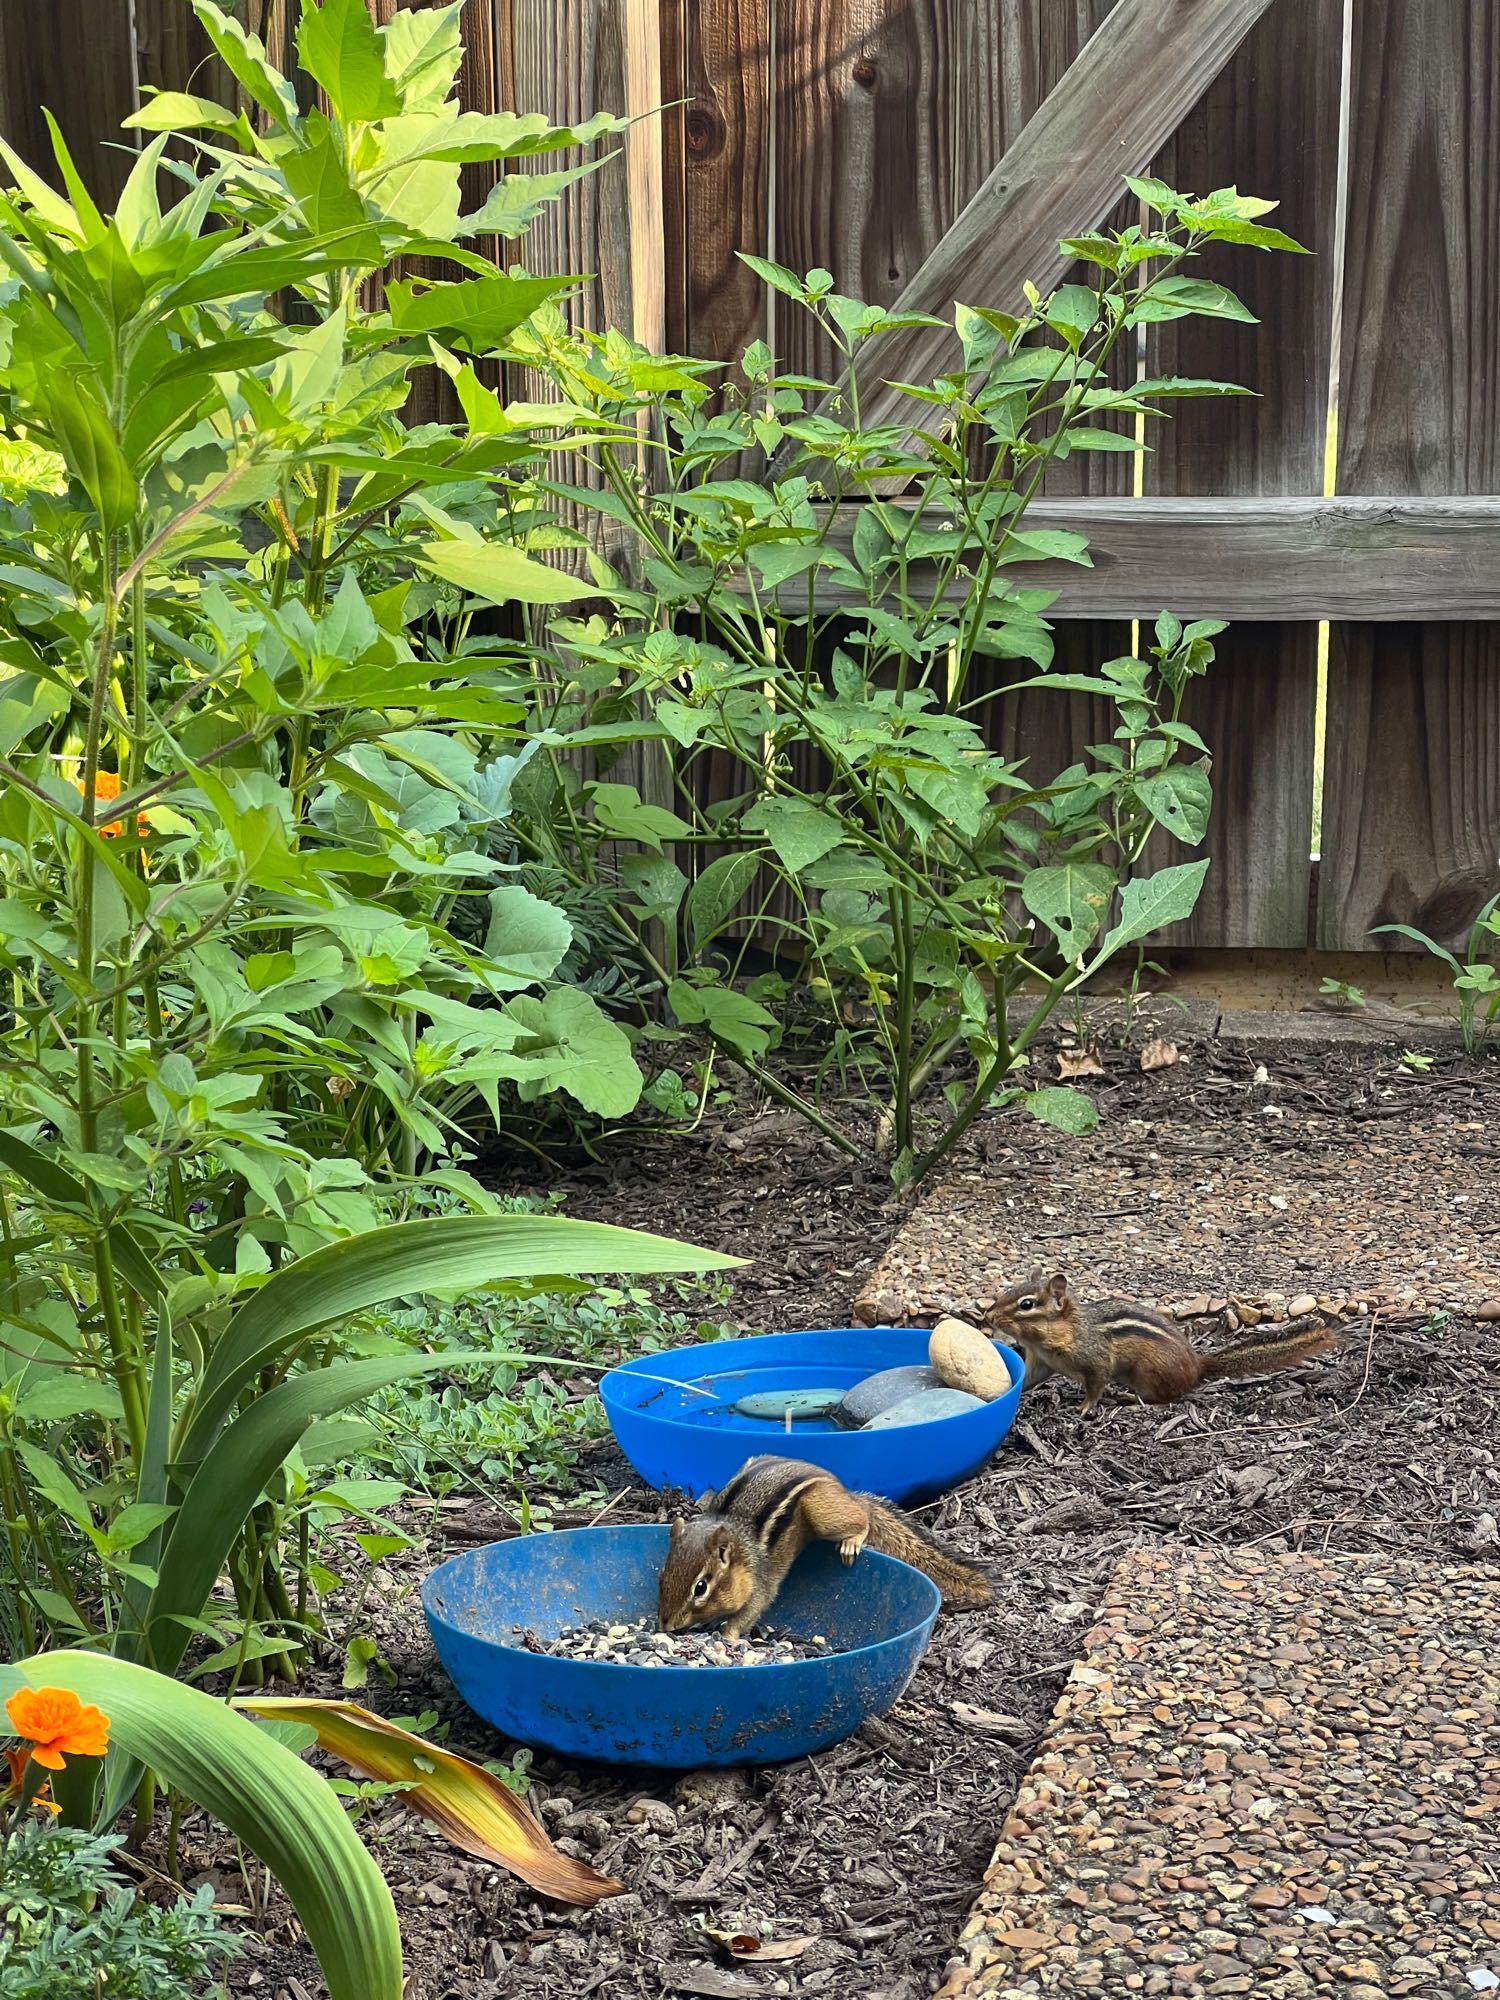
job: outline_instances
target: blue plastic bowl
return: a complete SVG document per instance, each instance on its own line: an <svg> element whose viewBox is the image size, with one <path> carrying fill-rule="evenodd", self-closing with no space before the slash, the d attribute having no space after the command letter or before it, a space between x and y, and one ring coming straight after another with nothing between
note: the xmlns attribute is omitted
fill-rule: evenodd
<svg viewBox="0 0 1500 2000"><path fill-rule="evenodd" d="M637 1358L604 1375L599 1392L617 1443L637 1473L653 1490L678 1489L696 1499L723 1486L749 1457L762 1453L795 1457L826 1468L849 1489L907 1503L933 1498L975 1474L993 1454L1014 1421L1025 1368L1019 1356L997 1343L1012 1378L1010 1392L982 1408L908 1428L843 1432L826 1419L795 1423L789 1433L779 1424L738 1415L729 1406L750 1393L798 1388L850 1387L871 1374L891 1367L927 1363L929 1334L926 1330L879 1328L822 1330L701 1344Z"/></svg>
<svg viewBox="0 0 1500 2000"><path fill-rule="evenodd" d="M619 1624L657 1615L657 1581L670 1539L665 1526L618 1526L529 1535L460 1554L430 1573L422 1588L423 1607L440 1660L466 1704L511 1739L574 1759L671 1768L776 1763L826 1749L893 1705L908 1686L927 1646L941 1599L930 1579L900 1561L866 1550L850 1572L831 1547L815 1546L800 1557L774 1605L774 1626L805 1639L821 1633L829 1642L829 1654L806 1661L726 1667L650 1667L580 1661L530 1652L514 1640L513 1626L528 1627L541 1637L602 1617Z"/></svg>

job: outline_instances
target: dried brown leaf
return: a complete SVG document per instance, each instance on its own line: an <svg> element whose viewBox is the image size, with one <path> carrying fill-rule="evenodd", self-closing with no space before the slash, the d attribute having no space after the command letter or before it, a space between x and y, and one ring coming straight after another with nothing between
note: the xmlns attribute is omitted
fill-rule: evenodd
<svg viewBox="0 0 1500 2000"><path fill-rule="evenodd" d="M706 1934L737 1961L750 1962L788 1961L799 1957L819 1939L811 1935L785 1939L763 1939L751 1933L710 1930Z"/></svg>
<svg viewBox="0 0 1500 2000"><path fill-rule="evenodd" d="M1104 1076L1106 1072L1096 1053L1090 1049L1060 1050L1056 1058L1059 1078L1065 1080L1088 1076Z"/></svg>
<svg viewBox="0 0 1500 2000"><path fill-rule="evenodd" d="M1140 1067L1143 1072L1150 1072L1174 1066L1180 1059L1177 1044L1161 1038L1155 1038L1144 1045L1140 1057Z"/></svg>

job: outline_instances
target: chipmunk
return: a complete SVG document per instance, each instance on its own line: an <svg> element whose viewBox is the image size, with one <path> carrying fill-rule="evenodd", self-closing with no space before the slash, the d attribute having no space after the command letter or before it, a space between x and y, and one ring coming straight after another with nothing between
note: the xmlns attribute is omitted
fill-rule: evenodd
<svg viewBox="0 0 1500 2000"><path fill-rule="evenodd" d="M1078 1382L1085 1391L1084 1411L1093 1411L1108 1383L1122 1382L1146 1404L1168 1404L1185 1398L1202 1383L1280 1371L1335 1346L1335 1336L1327 1327L1299 1321L1267 1329L1214 1353L1196 1351L1175 1324L1142 1305L1114 1299L1087 1307L1076 1301L1062 1272L1045 1277L1039 1272L1001 1294L986 1316L991 1331L1019 1346L1026 1356L1028 1385L1056 1371Z"/></svg>
<svg viewBox="0 0 1500 2000"><path fill-rule="evenodd" d="M972 1608L991 1602L991 1586L981 1570L945 1550L921 1528L878 1500L849 1492L834 1476L811 1463L771 1456L751 1458L717 1494L707 1496L698 1519L672 1522L670 1546L659 1584L659 1623L665 1632L679 1631L725 1619L725 1636L736 1640L767 1612L798 1555L813 1540L836 1541L842 1561L850 1565L864 1546L901 1559L930 1577L951 1607Z"/></svg>

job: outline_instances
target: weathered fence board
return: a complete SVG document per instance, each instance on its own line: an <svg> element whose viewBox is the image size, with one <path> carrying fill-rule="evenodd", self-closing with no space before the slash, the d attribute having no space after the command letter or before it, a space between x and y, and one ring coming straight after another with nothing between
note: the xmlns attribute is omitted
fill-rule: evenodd
<svg viewBox="0 0 1500 2000"><path fill-rule="evenodd" d="M1215 78L1270 0L1121 0L897 297L902 309L943 314L956 299L980 301L1006 310L1018 301L1026 278L1046 291L1060 278L1067 262L1057 240L1095 227L1119 199L1122 175L1141 172L1206 86ZM952 336L931 328L891 335L879 350L881 376L920 382L945 365ZM898 389L883 386L869 397L869 421L887 422L914 408Z"/></svg>
<svg viewBox="0 0 1500 2000"><path fill-rule="evenodd" d="M679 351L733 360L765 327L764 286L735 253L770 254L768 227L772 124L770 0L670 0L661 8L663 89L669 101L689 100L667 115L667 325L670 344Z"/></svg>
<svg viewBox="0 0 1500 2000"><path fill-rule="evenodd" d="M1253 388L1255 396L1175 401L1166 420L1149 423L1143 491L1163 495L1316 494L1322 492L1331 353L1335 266L1337 139L1344 0L1299 0L1269 8L1163 150L1155 169L1172 186L1201 194L1230 184L1280 200L1274 221L1315 254L1305 257L1218 245L1201 267L1241 297L1258 323L1196 319L1161 323L1147 329L1145 373L1222 379ZM1269 565L1259 570L1260 600L1238 611L1240 622L1218 640L1215 669L1189 689L1183 716L1213 748L1215 801L1205 851L1213 861L1193 917L1163 940L1212 947L1262 945L1299 948L1307 942L1314 773L1318 636L1315 628L1260 622L1280 615L1283 580ZM1158 864L1184 859L1181 847L1162 836L1149 851ZM1233 554L1233 521L1209 510ZM1163 588L1160 604L1181 615L1176 586Z"/></svg>
<svg viewBox="0 0 1500 2000"><path fill-rule="evenodd" d="M1343 492L1495 493L1500 477L1500 14L1492 0L1363 0L1354 10L1350 190L1341 363L1338 483ZM1406 630L1346 624L1334 627L1331 644L1323 859L1320 866L1318 942L1333 949L1369 948L1374 924L1408 921L1455 939L1500 877L1500 632L1432 624Z"/></svg>
<svg viewBox="0 0 1500 2000"><path fill-rule="evenodd" d="M1033 503L1029 525L1078 532L1089 538L1092 567L1057 561L1028 564L1018 577L1059 594L1047 615L1052 621L1149 617L1166 604L1181 616L1257 621L1273 609L1278 620L1305 622L1355 617L1385 622L1416 618L1500 619L1500 497L1423 498L1419 496L1297 498L1044 498ZM909 566L913 590L930 592L937 571L924 561ZM849 601L853 593L831 580L820 585L820 601L831 607ZM846 553L852 543L853 519L836 523L829 540Z"/></svg>
<svg viewBox="0 0 1500 2000"><path fill-rule="evenodd" d="M103 202L114 201L131 165L130 139L120 131L121 121L137 107L131 9L117 0L48 0L26 7L22 22L20 0L5 0L0 9L0 133L26 161L56 186L61 186L44 111L51 111L84 180Z"/></svg>

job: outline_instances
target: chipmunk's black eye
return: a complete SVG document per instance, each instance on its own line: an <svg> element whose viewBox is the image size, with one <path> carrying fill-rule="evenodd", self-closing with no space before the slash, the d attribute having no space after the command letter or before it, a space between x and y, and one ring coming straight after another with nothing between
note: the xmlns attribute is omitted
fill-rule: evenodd
<svg viewBox="0 0 1500 2000"><path fill-rule="evenodd" d="M694 1586L694 1595L695 1599L701 1599L707 1595L710 1581L709 1576L705 1573L699 1575Z"/></svg>
<svg viewBox="0 0 1500 2000"><path fill-rule="evenodd" d="M1040 1301L1034 1296L1028 1295L1018 1302L1018 1311L1029 1312L1037 1309Z"/></svg>

